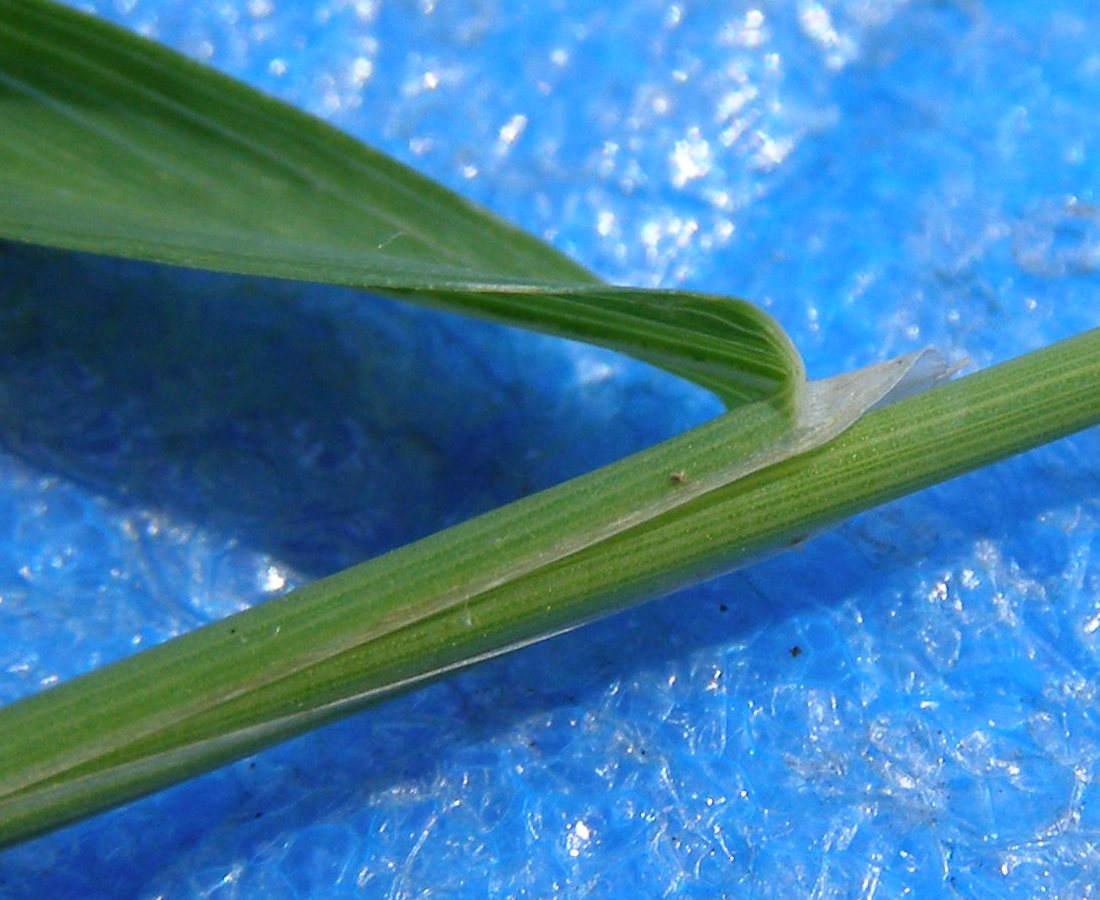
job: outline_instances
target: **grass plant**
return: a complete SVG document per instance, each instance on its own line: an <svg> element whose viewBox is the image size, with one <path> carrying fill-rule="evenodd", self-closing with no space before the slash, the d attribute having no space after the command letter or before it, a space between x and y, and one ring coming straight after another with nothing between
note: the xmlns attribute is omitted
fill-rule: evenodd
<svg viewBox="0 0 1100 900"><path fill-rule="evenodd" d="M0 710L0 845L16 843L179 781L472 664L778 550L856 512L1100 422L1100 329L967 377L950 380L934 353L916 354L819 381L808 381L799 355L777 323L743 300L676 290L647 290L607 285L557 251L328 126L141 38L45 0L0 0L0 238L191 267L338 284L610 347L691 379L724 399L726 414L658 446L375 559Z"/></svg>

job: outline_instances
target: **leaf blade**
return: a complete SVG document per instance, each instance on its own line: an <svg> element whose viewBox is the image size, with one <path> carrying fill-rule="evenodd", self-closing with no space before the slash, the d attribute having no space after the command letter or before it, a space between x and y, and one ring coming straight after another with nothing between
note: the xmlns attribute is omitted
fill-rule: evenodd
<svg viewBox="0 0 1100 900"><path fill-rule="evenodd" d="M743 301L691 292L613 288L547 245L324 123L174 53L104 22L41 0L0 0L0 237L78 250L215 270L341 284L606 346L658 365L715 391L730 405L768 398L790 412L794 390L804 377L801 359L782 330L765 312Z"/></svg>

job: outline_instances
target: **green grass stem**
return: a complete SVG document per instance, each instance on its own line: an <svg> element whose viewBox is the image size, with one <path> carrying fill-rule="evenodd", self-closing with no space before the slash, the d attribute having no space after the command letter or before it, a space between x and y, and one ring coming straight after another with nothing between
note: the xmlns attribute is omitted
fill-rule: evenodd
<svg viewBox="0 0 1100 900"><path fill-rule="evenodd" d="M0 846L16 843L226 763L435 678L769 553L858 512L1100 422L1100 329L872 411L825 445L764 467L710 490L692 490L692 483L729 464L729 453L751 454L788 430L787 418L767 403L750 404L650 450L371 561L0 710ZM606 532L607 512L656 501L657 514Z"/></svg>

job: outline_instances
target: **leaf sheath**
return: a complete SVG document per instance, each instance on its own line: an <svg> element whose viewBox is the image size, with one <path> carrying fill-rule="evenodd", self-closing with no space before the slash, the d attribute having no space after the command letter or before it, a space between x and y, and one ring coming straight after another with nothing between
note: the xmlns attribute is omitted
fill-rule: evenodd
<svg viewBox="0 0 1100 900"><path fill-rule="evenodd" d="M0 710L0 844L13 843L188 777L447 673L750 560L874 505L1100 422L1100 329L871 412L824 446L763 467L573 552L540 557L537 550L586 525L554 516L555 492L570 506L599 510L623 492L673 493L683 486L668 474L716 467L733 445L742 450L746 435L783 431L782 416L767 404L754 404L635 457L455 528ZM510 568L511 555L530 561L522 569Z"/></svg>

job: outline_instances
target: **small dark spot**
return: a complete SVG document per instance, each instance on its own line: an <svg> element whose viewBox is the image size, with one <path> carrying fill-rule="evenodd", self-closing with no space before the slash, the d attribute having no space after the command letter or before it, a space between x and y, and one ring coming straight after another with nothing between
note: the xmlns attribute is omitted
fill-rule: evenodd
<svg viewBox="0 0 1100 900"><path fill-rule="evenodd" d="M671 484L682 484L687 481L687 473L683 470L678 470L669 474L668 479Z"/></svg>
<svg viewBox="0 0 1100 900"><path fill-rule="evenodd" d="M232 626L229 630L229 632L232 636L232 634L236 634L236 628Z"/></svg>
<svg viewBox="0 0 1100 900"><path fill-rule="evenodd" d="M729 608L727 604L721 603L719 606L719 610L722 614L728 612Z"/></svg>
<svg viewBox="0 0 1100 900"><path fill-rule="evenodd" d="M790 648L788 652L792 658L796 658L802 654L802 650L800 646L796 645Z"/></svg>
<svg viewBox="0 0 1100 900"><path fill-rule="evenodd" d="M264 813L262 811L258 811L254 813L254 817L255 819L259 819L263 817Z"/></svg>

